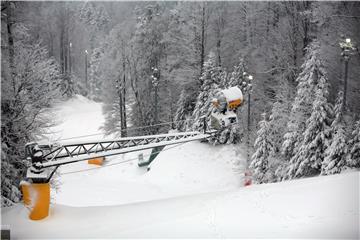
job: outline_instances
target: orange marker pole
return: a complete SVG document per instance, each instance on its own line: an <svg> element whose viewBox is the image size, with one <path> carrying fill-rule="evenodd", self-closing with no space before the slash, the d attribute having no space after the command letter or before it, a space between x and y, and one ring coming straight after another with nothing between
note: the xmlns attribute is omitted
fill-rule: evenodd
<svg viewBox="0 0 360 240"><path fill-rule="evenodd" d="M88 160L88 164L92 164L101 166L101 164L102 166L105 159L105 157L98 157L100 158L95 158Z"/></svg>

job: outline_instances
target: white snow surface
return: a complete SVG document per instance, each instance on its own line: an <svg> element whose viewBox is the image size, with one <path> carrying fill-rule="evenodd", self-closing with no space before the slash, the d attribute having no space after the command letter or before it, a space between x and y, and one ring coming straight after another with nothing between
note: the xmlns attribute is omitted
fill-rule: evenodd
<svg viewBox="0 0 360 240"><path fill-rule="evenodd" d="M2 225L10 226L12 239L16 239L113 238L292 238L359 238L359 172L350 172L345 174L296 180L272 184L254 185L242 188L244 159L242 149L234 145L214 146L199 142L191 142L183 144L166 147L151 165L151 171L137 167L138 152L109 157L104 166L100 167L81 162L60 167L57 181L61 183L58 192L52 191L52 203L49 217L40 221L28 220L28 210L22 204L2 209ZM63 120L54 139L90 134L97 132L104 119L101 113L101 105L79 96L56 107L57 117ZM98 139L103 136L97 135L85 139ZM142 151L145 158L150 150Z"/></svg>

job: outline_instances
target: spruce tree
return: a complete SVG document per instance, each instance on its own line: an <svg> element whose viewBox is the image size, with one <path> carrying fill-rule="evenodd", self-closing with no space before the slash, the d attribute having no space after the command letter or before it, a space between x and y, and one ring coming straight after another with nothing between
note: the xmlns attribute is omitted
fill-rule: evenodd
<svg viewBox="0 0 360 240"><path fill-rule="evenodd" d="M186 105L187 103L186 98L186 94L185 89L183 89L178 100L177 105L178 107L175 115L175 119L176 129L180 131L185 131L186 127Z"/></svg>
<svg viewBox="0 0 360 240"><path fill-rule="evenodd" d="M347 148L346 137L342 111L343 109L343 93L344 92L340 91L337 98L336 103L334 108L335 118L332 123L330 133L332 137L329 143L329 147L325 150L325 158L322 163L321 174L326 175L331 174L340 173L346 162Z"/></svg>
<svg viewBox="0 0 360 240"><path fill-rule="evenodd" d="M320 173L322 162L325 156L325 151L328 146L327 144L329 136L329 105L327 101L328 89L328 83L326 77L319 72L318 74L320 74L314 101L310 118L306 122L306 128L302 137L303 139L300 146L295 155L291 159L290 165L288 173L288 177L291 178L306 176L311 176Z"/></svg>
<svg viewBox="0 0 360 240"><path fill-rule="evenodd" d="M349 143L349 155L346 162L346 165L350 167L359 168L360 166L360 120L359 120L355 123L355 127L351 135L352 137Z"/></svg>
<svg viewBox="0 0 360 240"><path fill-rule="evenodd" d="M205 117L206 119L210 116L211 110L211 103L212 99L217 95L215 94L219 91L220 79L220 74L222 70L221 68L216 66L215 54L211 52L208 59L204 64L203 68L203 72L200 78L201 85L199 94L197 98L195 108L193 112L192 117L194 121L194 130L201 130L203 127L203 123L202 118Z"/></svg>
<svg viewBox="0 0 360 240"><path fill-rule="evenodd" d="M274 172L274 177L273 181L280 181L286 174L286 168L289 162L285 160L284 156L281 153L281 149L284 138L283 137L286 132L286 127L285 127L289 120L289 115L291 110L291 106L289 100L289 92L291 89L289 85L287 84L288 80L284 74L281 79L282 83L278 89L278 91L275 97L276 100L273 105L269 119L270 129L270 135L271 141L274 147L275 158L271 165L269 166L272 172Z"/></svg>
<svg viewBox="0 0 360 240"><path fill-rule="evenodd" d="M257 138L254 144L255 152L252 156L252 161L249 167L252 169L254 178L257 183L265 183L269 181L268 173L269 167L269 159L274 155L274 149L272 144L270 140L270 124L266 119L266 115L264 112L263 118L259 123L260 128L257 133Z"/></svg>
<svg viewBox="0 0 360 240"><path fill-rule="evenodd" d="M239 61L238 65L235 66L234 69L230 75L228 81L224 84L225 88L228 88L236 86L240 88L243 92L243 83L245 80L245 76L247 72L247 67L245 62L243 58L240 58Z"/></svg>
<svg viewBox="0 0 360 240"><path fill-rule="evenodd" d="M103 100L102 97L102 82L103 82L100 70L100 66L102 59L104 55L104 49L103 44L99 47L94 49L92 52L89 63L89 89L90 95L89 93L89 98L95 100L95 101L99 101Z"/></svg>
<svg viewBox="0 0 360 240"><path fill-rule="evenodd" d="M271 113L269 119L269 123L271 127L271 138L276 152L280 152L283 141L283 137L286 132L286 128L285 127L289 120L290 109L290 105L289 100L287 96L290 88L287 84L283 84L283 85L279 87L278 91L275 97L275 101L272 107ZM289 80L283 79L285 83Z"/></svg>
<svg viewBox="0 0 360 240"><path fill-rule="evenodd" d="M287 160L291 159L295 154L302 140L302 134L305 129L305 122L310 116L311 112L312 104L314 100L314 89L318 81L319 77L325 75L325 71L320 58L320 47L318 42L314 41L306 50L306 54L305 61L301 67L301 71L296 80L297 84L298 82L296 95L293 103L287 127L287 131L284 136L284 141L282 145L282 152Z"/></svg>

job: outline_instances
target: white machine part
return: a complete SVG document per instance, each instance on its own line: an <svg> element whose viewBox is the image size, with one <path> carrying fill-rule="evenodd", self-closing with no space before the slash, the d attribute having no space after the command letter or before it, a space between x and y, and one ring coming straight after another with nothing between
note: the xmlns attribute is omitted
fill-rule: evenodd
<svg viewBox="0 0 360 240"><path fill-rule="evenodd" d="M236 109L242 104L243 100L243 95L241 90L237 87L231 87L231 88L220 91L216 98L212 100L213 105L213 109L211 115L210 126L215 129L221 129L237 122Z"/></svg>
<svg viewBox="0 0 360 240"><path fill-rule="evenodd" d="M214 109L211 115L210 123L211 127L215 129L220 129L229 126L229 125L237 122L237 114L232 111L226 111L224 114Z"/></svg>
<svg viewBox="0 0 360 240"><path fill-rule="evenodd" d="M221 92L223 93L227 101L227 103L229 103L233 101L240 100L242 103L243 101L243 95L241 90L237 87L230 87L232 88L222 90Z"/></svg>

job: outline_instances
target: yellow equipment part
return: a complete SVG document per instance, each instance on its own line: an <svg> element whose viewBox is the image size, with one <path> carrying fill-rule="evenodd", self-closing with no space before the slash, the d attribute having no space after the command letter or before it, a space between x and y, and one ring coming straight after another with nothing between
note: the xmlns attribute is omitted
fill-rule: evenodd
<svg viewBox="0 0 360 240"><path fill-rule="evenodd" d="M97 157L99 158L95 158L88 160L88 164L92 164L101 166L103 163L105 159L105 157Z"/></svg>
<svg viewBox="0 0 360 240"><path fill-rule="evenodd" d="M29 218L32 220L40 220L48 216L49 215L50 199L50 184L48 183L33 183L31 184L25 184L21 185L21 189L23 194L24 203L30 210Z"/></svg>
<svg viewBox="0 0 360 240"><path fill-rule="evenodd" d="M234 109L240 105L241 105L241 99L235 99L237 100L230 101L228 104L228 108L230 109Z"/></svg>

